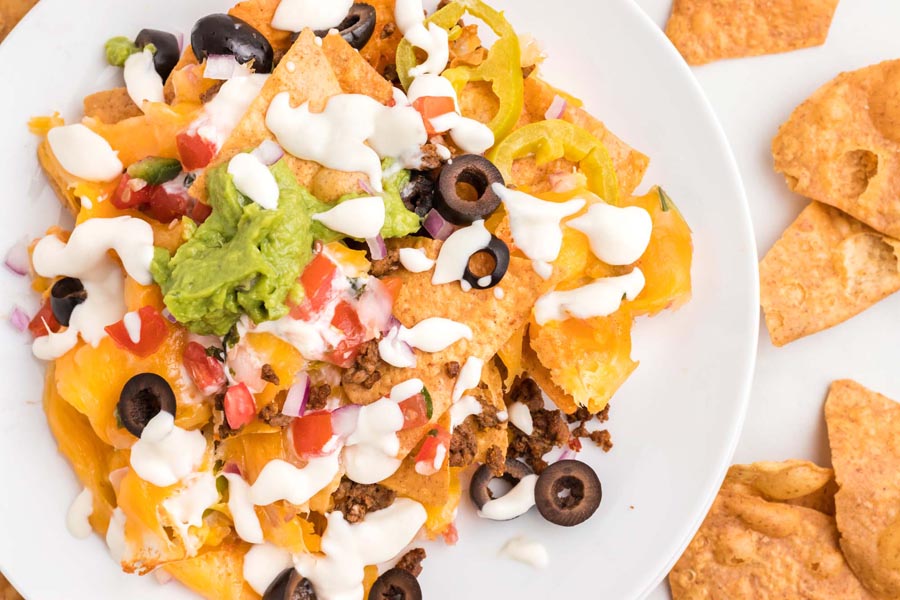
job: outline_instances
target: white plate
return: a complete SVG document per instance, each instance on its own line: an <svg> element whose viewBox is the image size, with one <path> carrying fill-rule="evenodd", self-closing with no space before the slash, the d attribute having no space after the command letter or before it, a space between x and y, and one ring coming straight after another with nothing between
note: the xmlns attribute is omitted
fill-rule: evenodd
<svg viewBox="0 0 900 600"><path fill-rule="evenodd" d="M650 155L653 161L645 183L662 183L684 213L695 234L694 301L677 313L638 322L633 353L642 366L614 399L610 427L616 447L608 455L587 454L603 481L604 500L595 518L573 531L547 525L535 513L501 525L472 519L467 500L458 525L462 536L457 548L430 547L422 584L429 600L465 597L591 597L629 600L643 596L659 582L700 523L734 450L745 412L756 347L758 324L756 252L741 182L725 138L692 75L653 23L629 0L571 0L549 4L544 0L502 0L514 25L537 36L551 55L544 74L551 82L585 99L588 108L631 144ZM130 4L141 9L129 10L118 0L93 0L89 5L63 0L43 0L0 48L0 80L7 83L0 105L5 121L0 170L5 205L0 234L3 249L24 235L34 236L59 220L62 210L44 181L34 157L35 143L24 126L30 116L60 109L67 118L77 116L82 95L115 84L120 73L102 62L102 43L112 35L132 34L145 27L185 31L203 13L227 8L227 0L156 0ZM189 598L175 585L160 588L153 578L126 577L111 562L99 537L79 542L65 532L65 512L78 490L74 475L54 447L40 405L42 367L31 357L24 337L7 326L0 327L0 375L7 383L0 407L0 465L4 490L0 507L0 566L29 600ZM552 565L542 573L495 556L505 540L522 533L549 547ZM5 293L0 309L4 314L17 302L35 309L24 282L4 272L0 278Z"/></svg>

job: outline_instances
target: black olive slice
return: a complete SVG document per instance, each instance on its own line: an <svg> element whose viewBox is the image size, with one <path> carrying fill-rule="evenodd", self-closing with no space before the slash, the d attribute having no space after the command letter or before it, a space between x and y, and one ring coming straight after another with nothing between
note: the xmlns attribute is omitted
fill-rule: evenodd
<svg viewBox="0 0 900 600"><path fill-rule="evenodd" d="M470 498L479 510L483 508L486 503L494 498L489 486L490 482L497 477L495 477L490 466L486 465L481 465L474 474L470 483ZM503 479L513 485L515 485L523 478L533 473L530 467L522 462L511 458L507 458L505 464L505 471L503 475L498 478Z"/></svg>
<svg viewBox="0 0 900 600"><path fill-rule="evenodd" d="M202 18L195 23L191 33L191 45L197 60L202 62L209 55L233 55L239 64L244 64L253 61L252 68L257 73L271 73L274 62L274 52L270 43L259 31L243 20L226 14L213 14Z"/></svg>
<svg viewBox="0 0 900 600"><path fill-rule="evenodd" d="M87 298L87 293L79 279L69 277L65 277L57 281L51 289L50 301L52 313L57 322L63 326L69 326L71 315L76 306L84 302Z"/></svg>
<svg viewBox="0 0 900 600"><path fill-rule="evenodd" d="M310 581L303 577L293 568L290 567L283 570L269 586L266 590L262 600L315 600L317 598Z"/></svg>
<svg viewBox="0 0 900 600"><path fill-rule="evenodd" d="M422 600L422 593L421 588L416 578L410 573L404 569L393 568L382 574L374 583L368 595L368 600Z"/></svg>
<svg viewBox="0 0 900 600"><path fill-rule="evenodd" d="M486 218L500 206L501 198L491 189L494 183L504 184L504 180L499 170L487 159L478 155L467 154L456 157L444 166L438 179L437 193L435 197L435 207L445 219L457 225L467 225L476 220Z"/></svg>
<svg viewBox="0 0 900 600"><path fill-rule="evenodd" d="M593 469L585 463L577 460L561 460L547 467L540 475L536 483L535 494L536 505L541 515L551 523L567 527L575 526L587 520L595 513L601 502L602 496L601 482Z"/></svg>
<svg viewBox="0 0 900 600"><path fill-rule="evenodd" d="M401 191L401 198L405 207L410 211L415 213L420 217L424 217L430 212L433 207L434 201L434 183L430 177L426 174L418 171L413 171L410 176L410 181Z"/></svg>
<svg viewBox="0 0 900 600"><path fill-rule="evenodd" d="M488 246L472 255L475 257L481 254L486 254L493 259L494 266L491 273L479 276L471 271L471 264L467 263L462 279L476 289L489 289L499 284L505 275L508 269L510 260L510 252L506 243L493 235L492 236Z"/></svg>
<svg viewBox="0 0 900 600"><path fill-rule="evenodd" d="M376 23L376 12L373 6L365 3L354 3L344 20L334 28L349 45L358 50L362 49L370 39L374 31ZM314 32L318 37L325 37L330 30L319 30Z"/></svg>
<svg viewBox="0 0 900 600"><path fill-rule="evenodd" d="M132 377L123 387L117 407L118 415L125 428L135 436L140 437L144 429L151 419L163 410L175 416L176 410L176 399L170 384L162 377L153 373L142 373Z"/></svg>
<svg viewBox="0 0 900 600"><path fill-rule="evenodd" d="M154 67L157 72L164 81L167 79L179 61L180 57L180 52L178 40L172 33L151 29L144 29L140 31L135 39L135 43L138 47L143 48L149 44L153 44L157 51L153 54Z"/></svg>

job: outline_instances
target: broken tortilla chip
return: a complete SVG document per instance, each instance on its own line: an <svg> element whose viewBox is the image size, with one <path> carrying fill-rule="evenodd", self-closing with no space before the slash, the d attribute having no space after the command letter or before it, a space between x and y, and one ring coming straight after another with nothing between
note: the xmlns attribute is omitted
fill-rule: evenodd
<svg viewBox="0 0 900 600"><path fill-rule="evenodd" d="M784 233L760 263L761 303L773 345L779 346L839 324L900 289L900 241L884 236L833 208L813 201Z"/></svg>
<svg viewBox="0 0 900 600"><path fill-rule="evenodd" d="M722 488L748 495L757 495L767 500L810 508L834 516L834 495L837 488L832 470L801 460L789 460L782 462L758 462L746 465L734 465L729 469Z"/></svg>
<svg viewBox="0 0 900 600"><path fill-rule="evenodd" d="M500 373L493 360L484 365L481 384L472 393L483 405L490 406L497 411L504 411L506 407L503 395L502 380ZM491 447L497 447L505 458L508 446L507 421L499 422L496 427L487 427L482 429L476 428L475 436L477 445L474 459L474 463L487 463L487 455Z"/></svg>
<svg viewBox="0 0 900 600"><path fill-rule="evenodd" d="M114 124L131 117L141 116L143 112L133 101L129 95L126 88L113 88L115 89L101 91L84 97L84 116L94 118L103 123Z"/></svg>
<svg viewBox="0 0 900 600"><path fill-rule="evenodd" d="M668 576L673 600L698 600L702 599L755 600L762 598L851 599L868 599L873 598L856 578L841 553L834 518L815 510L766 500L762 498L722 489L696 536Z"/></svg>
<svg viewBox="0 0 900 600"><path fill-rule="evenodd" d="M395 22L394 12L395 0L368 0L367 4L371 5L376 10L376 24L372 36L366 45L360 51L361 56L379 73L390 79L396 78L396 71L394 63L397 47L404 36Z"/></svg>
<svg viewBox="0 0 900 600"><path fill-rule="evenodd" d="M423 437L418 446L407 455L396 472L388 478L378 483L394 491L401 496L409 498L426 505L444 505L450 497L450 490L449 455L445 456L440 469L431 475L423 475L416 470L416 458L419 449L426 438ZM447 410L436 423L446 430L450 431L450 414Z"/></svg>
<svg viewBox="0 0 900 600"><path fill-rule="evenodd" d="M549 369L542 364L531 345L530 340L526 339L522 352L522 365L524 370L564 414L573 414L579 409L573 397L560 387L553 379Z"/></svg>
<svg viewBox="0 0 900 600"><path fill-rule="evenodd" d="M384 104L388 104L393 98L393 85L383 77L348 43L338 33L332 32L323 39L322 48L342 89L343 93L367 95Z"/></svg>
<svg viewBox="0 0 900 600"><path fill-rule="evenodd" d="M690 65L700 65L721 59L736 58L784 52L821 45L825 42L839 0L675 0L665 33Z"/></svg>
<svg viewBox="0 0 900 600"><path fill-rule="evenodd" d="M839 489L835 497L837 522L841 537L841 545L848 562L862 582L876 595L886 598L900 598L900 469L900 404L851 380L840 380L832 384L825 406L825 416L835 472Z"/></svg>
<svg viewBox="0 0 900 600"><path fill-rule="evenodd" d="M838 208L879 231L900 239L900 100L900 60L893 60L842 74L820 88L793 112L787 122L782 125L773 141L772 148L776 170L784 175L790 188L797 193Z"/></svg>

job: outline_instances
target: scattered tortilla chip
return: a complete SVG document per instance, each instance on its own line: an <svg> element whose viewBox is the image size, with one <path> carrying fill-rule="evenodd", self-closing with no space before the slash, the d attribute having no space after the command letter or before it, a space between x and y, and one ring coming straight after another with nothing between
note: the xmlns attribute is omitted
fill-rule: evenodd
<svg viewBox="0 0 900 600"><path fill-rule="evenodd" d="M382 485L393 490L398 494L426 505L444 505L450 497L450 486L449 457L445 457L440 469L436 473L426 476L417 472L415 468L418 451L425 439L424 437L416 448L406 456L398 470L387 479L379 483ZM438 424L448 431L450 430L450 414L447 410L438 420Z"/></svg>
<svg viewBox="0 0 900 600"><path fill-rule="evenodd" d="M393 99L393 85L383 77L351 46L338 33L331 33L323 39L322 48L337 78L343 93L367 95L380 102L386 104Z"/></svg>
<svg viewBox="0 0 900 600"><path fill-rule="evenodd" d="M760 263L761 303L773 345L779 346L839 324L900 289L900 241L884 236L833 208L814 202L804 210Z"/></svg>
<svg viewBox="0 0 900 600"><path fill-rule="evenodd" d="M731 600L756 600L762 598L800 598L826 600L839 598L843 600L872 598L851 571L840 551L834 518L815 510L776 502L723 489L719 494L696 536L669 575L669 582L674 600L726 599Z"/></svg>
<svg viewBox="0 0 900 600"><path fill-rule="evenodd" d="M105 124L114 124L128 118L143 115L142 111L129 96L126 88L115 88L110 90L106 90L92 94L84 98L84 113L86 117L94 118Z"/></svg>
<svg viewBox="0 0 900 600"><path fill-rule="evenodd" d="M50 185L65 208L69 210L72 215L77 215L80 210L80 200L74 193L74 186L78 180L68 173L62 166L53 153L49 143L46 138L39 143L37 151L37 157Z"/></svg>
<svg viewBox="0 0 900 600"><path fill-rule="evenodd" d="M834 516L834 495L837 489L832 470L807 461L797 460L790 460L782 462L758 462L747 465L734 465L729 469L722 488L748 495L757 495L767 500L810 508Z"/></svg>
<svg viewBox="0 0 900 600"><path fill-rule="evenodd" d="M839 0L675 0L665 33L690 65L700 65L722 59L744 57L785 52L824 44Z"/></svg>
<svg viewBox="0 0 900 600"><path fill-rule="evenodd" d="M790 188L801 195L836 207L874 228L893 237L900 238L900 85L900 60L893 60L842 74L822 87L794 111L786 123L782 125L772 145L776 171L783 173Z"/></svg>
<svg viewBox="0 0 900 600"><path fill-rule="evenodd" d="M838 528L841 534L841 545L847 560L862 582L874 593L885 598L900 598L900 404L851 380L843 380L832 383L825 407L825 414L834 467L839 489L835 497Z"/></svg>
<svg viewBox="0 0 900 600"><path fill-rule="evenodd" d="M37 3L37 0L4 0L0 5L0 41L2 41L31 8Z"/></svg>

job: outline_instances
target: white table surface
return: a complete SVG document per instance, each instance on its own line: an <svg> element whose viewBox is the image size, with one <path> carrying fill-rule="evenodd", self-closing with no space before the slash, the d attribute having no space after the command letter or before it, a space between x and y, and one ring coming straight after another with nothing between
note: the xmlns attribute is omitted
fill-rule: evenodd
<svg viewBox="0 0 900 600"><path fill-rule="evenodd" d="M900 58L900 35L896 32L900 17L900 3L893 0L843 0L839 5L825 46L779 55L717 62L693 70L715 109L734 150L746 188L761 257L808 202L788 190L782 176L773 171L770 144L779 126L802 101L841 71L853 70L885 60ZM827 465L831 464L822 407L830 381L848 377L900 401L900 295L895 295L838 327L798 341L783 348L774 348L762 324L756 376L743 435L734 459L736 463L803 458ZM665 25L671 6L671 0L635 0L660 27ZM647 600L666 600L669 596L667 585L661 585Z"/></svg>

